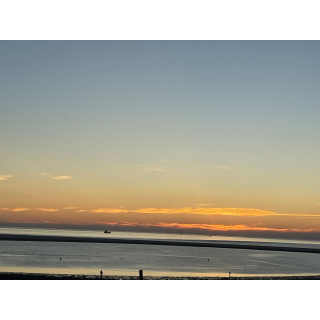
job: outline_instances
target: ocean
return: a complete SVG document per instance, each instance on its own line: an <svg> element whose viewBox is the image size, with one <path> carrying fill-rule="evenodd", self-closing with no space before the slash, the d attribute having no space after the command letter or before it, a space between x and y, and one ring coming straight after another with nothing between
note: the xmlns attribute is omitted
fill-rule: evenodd
<svg viewBox="0 0 320 320"><path fill-rule="evenodd" d="M105 243L75 243L19 241L0 241L0 272L22 272L68 274L81 274L98 275L102 269L104 275L138 275L139 270L143 270L144 275L157 276L229 276L229 271L234 276L293 275L307 275L320 274L320 254L236 249L187 247L152 245ZM0 228L0 233L19 234L74 236L89 237L102 237L148 239L185 240L203 241L214 240L242 243L242 242L256 244L260 243L285 246L320 248L320 241L310 241L248 238L181 234L139 233L133 232L114 232L105 235L102 230L69 230L47 229L17 228Z"/></svg>

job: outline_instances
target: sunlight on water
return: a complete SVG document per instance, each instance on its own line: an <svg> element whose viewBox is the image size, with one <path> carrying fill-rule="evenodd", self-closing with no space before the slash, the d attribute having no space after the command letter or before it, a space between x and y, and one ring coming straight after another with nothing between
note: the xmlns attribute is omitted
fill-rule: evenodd
<svg viewBox="0 0 320 320"><path fill-rule="evenodd" d="M279 239L265 238L236 237L226 236L217 236L189 234L178 233L174 234L158 233L134 232L127 232L113 231L109 234L105 234L103 229L101 230L54 229L50 228L8 228L0 227L0 233L10 234L31 235L45 235L89 237L99 237L103 238L107 237L118 238L150 239L175 240L203 240L208 241L212 240L225 241L239 241L262 242L284 244L309 244L320 245L320 241L302 240Z"/></svg>

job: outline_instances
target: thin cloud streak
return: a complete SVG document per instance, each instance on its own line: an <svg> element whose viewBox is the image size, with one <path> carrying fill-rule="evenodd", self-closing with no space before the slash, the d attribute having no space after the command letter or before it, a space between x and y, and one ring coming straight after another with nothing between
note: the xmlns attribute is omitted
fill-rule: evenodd
<svg viewBox="0 0 320 320"><path fill-rule="evenodd" d="M53 179L58 180L65 180L72 179L72 177L70 176L59 176L55 177L52 177Z"/></svg>
<svg viewBox="0 0 320 320"><path fill-rule="evenodd" d="M259 216L273 216L296 217L311 218L320 217L320 214L289 214L281 213L253 208L224 208L206 207L194 208L188 207L183 208L142 208L134 210L128 210L132 212L143 213L147 213L170 214L178 214L182 213L193 214L211 215L232 216L256 217Z"/></svg>
<svg viewBox="0 0 320 320"><path fill-rule="evenodd" d="M149 208L127 209L123 207L113 208L82 209L80 209L74 212L80 213L84 212L93 213L129 213L152 214L177 215L181 214L194 215L219 216L251 217L262 217L266 216L281 217L310 218L316 218L320 217L320 214L303 214L281 213L253 208L226 208L206 207L204 206L210 204L198 204L199 207L185 207L179 208L175 207L169 208ZM14 209L6 208L0 208L0 210L5 211L11 211L13 212L34 210L50 212L55 212L60 210L56 208L50 208L34 207L34 209L27 208L23 207L13 208ZM69 210L76 209L79 207L66 207L62 210Z"/></svg>
<svg viewBox="0 0 320 320"><path fill-rule="evenodd" d="M33 208L40 211L50 212L54 212L59 211L59 209L49 208Z"/></svg>
<svg viewBox="0 0 320 320"><path fill-rule="evenodd" d="M77 210L78 213L84 212L97 213L127 213L156 214L168 214L172 215L179 214L200 215L225 216L252 217L275 216L291 217L314 218L320 217L320 214L287 214L264 210L253 208L227 208L203 207L210 204L198 204L199 207L194 208L190 207L176 208L177 207L169 208L140 208L136 209L114 208L83 209Z"/></svg>
<svg viewBox="0 0 320 320"><path fill-rule="evenodd" d="M79 213L83 212L98 213L125 213L129 212L128 210L116 208L99 208L97 209L81 210L80 210L75 211Z"/></svg>
<svg viewBox="0 0 320 320"><path fill-rule="evenodd" d="M116 208L98 208L100 209L89 210L89 212L96 213L126 213L129 211L127 210Z"/></svg>
<svg viewBox="0 0 320 320"><path fill-rule="evenodd" d="M12 175L0 175L0 180L6 180L13 177Z"/></svg>
<svg viewBox="0 0 320 320"><path fill-rule="evenodd" d="M300 229L292 228L276 228L262 227L258 227L247 225L222 225L200 224L190 224L168 223L160 223L157 225L164 227L184 228L191 229L197 228L198 229L204 229L214 231L267 231L290 232L319 232L320 230L319 228Z"/></svg>
<svg viewBox="0 0 320 320"><path fill-rule="evenodd" d="M215 215L221 215L242 216L257 216L276 215L276 212L274 212L263 210L251 208L213 208L215 207L204 208L200 207L200 208L185 207L183 208L143 208L135 210L129 210L133 212L146 213L151 213L170 214L187 213L192 214Z"/></svg>
<svg viewBox="0 0 320 320"><path fill-rule="evenodd" d="M262 227L242 224L232 225L226 225L204 224L194 224L172 223L162 223L164 222L156 223L137 223L125 221L121 221L118 223L113 223L105 222L100 224L111 225L123 226L144 227L157 227L170 228L184 230L198 229L210 231L261 231L284 232L319 232L320 228L296 229L298 228L276 228Z"/></svg>
<svg viewBox="0 0 320 320"><path fill-rule="evenodd" d="M19 208L12 208L14 209L6 208L0 208L0 210L7 211L16 212L27 211L36 210L41 211L52 212L59 211L59 209L51 208L36 208L30 209L32 208L28 208L20 207L22 208L17 207Z"/></svg>

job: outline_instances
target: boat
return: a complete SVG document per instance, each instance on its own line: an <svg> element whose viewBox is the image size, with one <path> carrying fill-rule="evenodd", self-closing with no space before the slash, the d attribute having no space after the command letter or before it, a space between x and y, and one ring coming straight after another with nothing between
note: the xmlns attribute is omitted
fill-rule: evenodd
<svg viewBox="0 0 320 320"><path fill-rule="evenodd" d="M105 229L104 233L112 233L110 231L106 230Z"/></svg>

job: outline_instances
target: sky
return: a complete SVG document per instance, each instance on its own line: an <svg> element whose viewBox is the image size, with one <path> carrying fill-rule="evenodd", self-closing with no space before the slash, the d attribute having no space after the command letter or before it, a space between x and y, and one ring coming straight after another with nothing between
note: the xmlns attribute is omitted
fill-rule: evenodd
<svg viewBox="0 0 320 320"><path fill-rule="evenodd" d="M0 41L0 225L26 225L75 227L126 230L256 235L290 235L320 238L320 128L319 124L320 112L320 41Z"/></svg>

